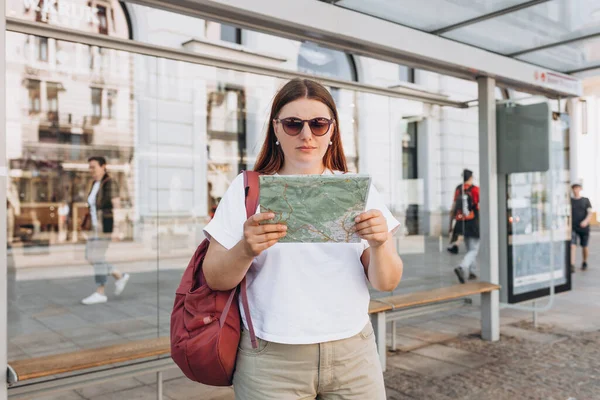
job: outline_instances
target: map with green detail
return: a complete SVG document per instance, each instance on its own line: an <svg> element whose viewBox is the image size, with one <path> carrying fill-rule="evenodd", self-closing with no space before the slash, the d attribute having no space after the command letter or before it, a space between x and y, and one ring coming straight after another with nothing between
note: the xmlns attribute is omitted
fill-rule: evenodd
<svg viewBox="0 0 600 400"><path fill-rule="evenodd" d="M260 212L274 212L275 218L263 223L282 223L288 226L287 235L278 241L282 243L360 243L360 238L353 230L355 223L353 219L365 210L371 180L370 176L344 174L346 175L266 175L260 176Z"/></svg>

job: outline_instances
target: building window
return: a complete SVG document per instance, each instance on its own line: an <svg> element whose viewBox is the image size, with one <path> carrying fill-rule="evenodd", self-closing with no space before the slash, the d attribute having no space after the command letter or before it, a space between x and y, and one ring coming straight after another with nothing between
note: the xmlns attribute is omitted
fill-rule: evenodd
<svg viewBox="0 0 600 400"><path fill-rule="evenodd" d="M418 163L417 154L417 122L409 122L405 131L402 137L402 180L414 180L418 179L418 171L417 167ZM406 204L405 219L405 231L407 235L416 235L420 234L419 219L419 204Z"/></svg>
<svg viewBox="0 0 600 400"><path fill-rule="evenodd" d="M38 37L36 38L38 53L37 51L38 60L40 61L47 62L48 60L48 38L44 37Z"/></svg>
<svg viewBox="0 0 600 400"><path fill-rule="evenodd" d="M98 25L99 33L102 34L108 35L108 28L107 7L98 5L97 7L97 11Z"/></svg>
<svg viewBox="0 0 600 400"><path fill-rule="evenodd" d="M225 24L221 24L221 40L233 43L240 44L242 43L241 36L241 29Z"/></svg>
<svg viewBox="0 0 600 400"><path fill-rule="evenodd" d="M58 94L60 85L57 83L47 82L46 85L47 96L48 112L47 116L49 121L54 122L58 122Z"/></svg>
<svg viewBox="0 0 600 400"><path fill-rule="evenodd" d="M417 162L417 122L409 122L407 128L407 129L402 138L402 162L403 164L402 169L403 179L418 179Z"/></svg>
<svg viewBox="0 0 600 400"><path fill-rule="evenodd" d="M29 114L35 114L41 112L41 101L40 80L35 80L29 79L27 85L29 97Z"/></svg>
<svg viewBox="0 0 600 400"><path fill-rule="evenodd" d="M414 68L411 68L403 65L399 65L399 79L402 83L403 82L415 83L415 72Z"/></svg>
<svg viewBox="0 0 600 400"><path fill-rule="evenodd" d="M314 75L335 78L348 81L357 81L357 72L352 58L350 55L343 52L326 48L310 42L305 42L300 46L298 58L298 71Z"/></svg>
<svg viewBox="0 0 600 400"><path fill-rule="evenodd" d="M92 88L92 124L95 125L99 123L102 118L102 88Z"/></svg>
<svg viewBox="0 0 600 400"><path fill-rule="evenodd" d="M109 120L114 118L114 103L116 99L117 90L108 90L107 93L107 119L110 119Z"/></svg>

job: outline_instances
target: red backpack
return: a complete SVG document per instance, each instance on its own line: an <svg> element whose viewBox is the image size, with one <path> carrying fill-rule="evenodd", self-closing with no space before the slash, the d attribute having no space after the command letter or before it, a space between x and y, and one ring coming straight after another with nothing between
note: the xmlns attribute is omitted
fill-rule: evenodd
<svg viewBox="0 0 600 400"><path fill-rule="evenodd" d="M211 386L230 386L232 382L241 330L241 320L238 303L238 289L239 289L253 347L258 348L248 305L245 277L237 287L229 291L212 291L206 283L202 269L202 265L210 243L206 238L198 247L183 275L181 282L177 290L170 324L171 342L171 357L189 379ZM244 171L245 198L246 212L248 218L254 214L257 208L259 196L258 172Z"/></svg>

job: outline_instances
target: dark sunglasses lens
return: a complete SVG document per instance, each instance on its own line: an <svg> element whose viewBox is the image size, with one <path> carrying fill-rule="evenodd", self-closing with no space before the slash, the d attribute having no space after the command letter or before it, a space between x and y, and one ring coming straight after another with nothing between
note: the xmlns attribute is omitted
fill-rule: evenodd
<svg viewBox="0 0 600 400"><path fill-rule="evenodd" d="M321 136L325 135L328 131L330 126L330 121L326 119L320 118L319 119L315 119L311 120L309 124L311 130L313 134L317 136Z"/></svg>
<svg viewBox="0 0 600 400"><path fill-rule="evenodd" d="M284 130L288 135L292 135L294 136L300 133L303 127L303 122L298 120L281 120Z"/></svg>

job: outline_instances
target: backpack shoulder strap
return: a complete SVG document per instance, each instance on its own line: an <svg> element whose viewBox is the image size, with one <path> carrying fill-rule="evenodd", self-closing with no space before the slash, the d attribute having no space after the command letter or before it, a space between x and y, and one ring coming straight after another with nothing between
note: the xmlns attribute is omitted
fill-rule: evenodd
<svg viewBox="0 0 600 400"><path fill-rule="evenodd" d="M245 202L247 218L249 218L254 215L257 209L259 200L259 173L254 171L243 171L245 191ZM240 284L240 291L243 309L244 309L244 313L248 326L250 337L253 348L258 348L258 344L256 338L251 317L247 295L247 284L246 277L245 275Z"/></svg>
<svg viewBox="0 0 600 400"><path fill-rule="evenodd" d="M243 171L245 192L245 201L247 218L248 218L255 214L258 206L259 198L259 173L255 171Z"/></svg>

